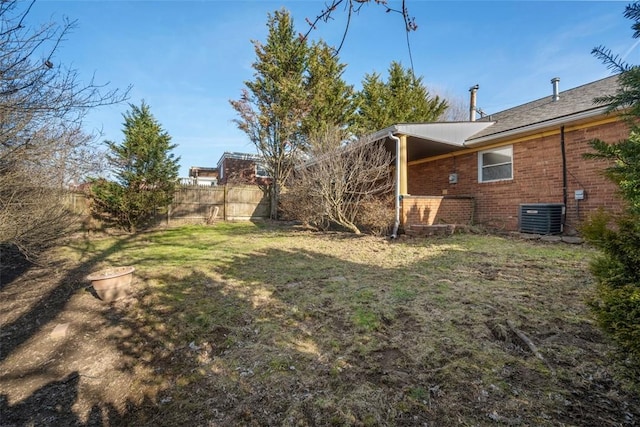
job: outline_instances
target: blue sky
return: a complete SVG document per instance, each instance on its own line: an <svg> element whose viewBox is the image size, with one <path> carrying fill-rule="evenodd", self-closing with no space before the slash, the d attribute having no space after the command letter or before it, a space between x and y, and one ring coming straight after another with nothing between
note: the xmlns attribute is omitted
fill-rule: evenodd
<svg viewBox="0 0 640 427"><path fill-rule="evenodd" d="M140 105L142 98L178 146L175 151L181 158L180 176L186 176L190 166L214 166L224 151L255 152L254 146L232 121L237 116L228 101L239 97L245 81L252 79L255 54L251 40L265 41L267 14L283 7L290 11L298 32L307 31L306 17L313 18L323 9L325 2L312 0L265 1L261 0L137 1L86 0L79 1L39 0L32 9L29 24L66 18L77 21L77 26L64 43L54 61L77 69L86 82L94 75L97 82L123 88L133 84L129 102ZM408 0L407 5L419 28L409 36L415 71L431 91L468 105L469 87L479 83L478 106L489 114L552 94L552 77L559 77L561 91L609 76L611 72L590 53L592 48L603 44L633 63L640 63L640 50L632 36L631 21L623 17L625 1L440 1ZM409 54L401 16L371 3L354 17L339 59L348 66L343 78L358 89L365 73L379 72L384 76L391 61L398 61L409 67ZM103 131L102 139L122 141L122 114L129 108L127 103L97 109L88 115L85 126L88 132ZM333 21L319 24L309 37L338 45L345 25L343 10L338 8ZM401 2L389 0L390 7L398 8Z"/></svg>

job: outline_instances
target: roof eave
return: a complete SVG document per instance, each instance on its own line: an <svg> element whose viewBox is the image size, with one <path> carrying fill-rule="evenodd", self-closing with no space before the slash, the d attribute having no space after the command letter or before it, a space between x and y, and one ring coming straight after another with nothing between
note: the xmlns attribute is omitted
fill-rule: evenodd
<svg viewBox="0 0 640 427"><path fill-rule="evenodd" d="M566 116L558 117L548 120L516 128L503 131L498 133L492 134L477 138L467 139L464 145L467 147L471 147L488 144L500 139L504 139L525 133L530 133L542 130L559 125L564 125L570 122L584 120L605 114L609 107L608 106L604 106L593 109L576 113Z"/></svg>
<svg viewBox="0 0 640 427"><path fill-rule="evenodd" d="M367 140L371 141L375 141L387 138L390 134L394 135L399 134L405 135L425 140L429 140L458 147L464 147L465 143L469 137L478 133L495 123L492 121L483 122L476 121L472 122L437 122L404 124L396 124L376 132L367 136ZM448 138L444 138L442 133L438 134L434 133L429 134L428 130L435 127L442 128L455 128L457 134L455 140ZM427 128L427 132L420 132L419 127Z"/></svg>
<svg viewBox="0 0 640 427"><path fill-rule="evenodd" d="M377 141L386 138L390 133L395 135L398 131L398 127L397 125L393 125L391 126L383 129L376 132L372 134L367 135L365 138L371 141Z"/></svg>

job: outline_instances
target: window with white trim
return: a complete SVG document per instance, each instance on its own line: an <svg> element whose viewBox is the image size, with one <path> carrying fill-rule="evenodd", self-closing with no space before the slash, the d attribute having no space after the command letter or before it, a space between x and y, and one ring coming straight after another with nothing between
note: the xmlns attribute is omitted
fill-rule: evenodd
<svg viewBox="0 0 640 427"><path fill-rule="evenodd" d="M513 179L513 146L508 146L495 149L482 151L478 152L478 182L488 182Z"/></svg>
<svg viewBox="0 0 640 427"><path fill-rule="evenodd" d="M266 168L263 164L259 163L256 163L255 168L255 176L258 177L267 178L269 177L269 173L268 173Z"/></svg>

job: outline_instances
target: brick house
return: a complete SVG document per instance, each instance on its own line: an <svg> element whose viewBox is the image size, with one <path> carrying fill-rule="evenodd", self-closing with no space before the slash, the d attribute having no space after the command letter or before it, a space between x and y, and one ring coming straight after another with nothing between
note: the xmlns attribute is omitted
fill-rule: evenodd
<svg viewBox="0 0 640 427"><path fill-rule="evenodd" d="M396 225L405 229L418 224L430 225L441 223L473 223L507 231L541 232L548 234L573 232L587 214L601 207L615 211L620 209L622 201L616 195L617 187L601 174L606 165L601 161L584 159L582 154L591 150L587 142L596 138L612 143L627 138L630 130L618 115L606 113L606 106L593 104L594 97L615 94L618 87L616 75L575 88L559 92L559 79L553 79L550 96L494 114L476 120L475 98L477 87L471 88L470 118L468 122L407 124L398 124L372 134L372 140L381 141L396 155L397 196L396 201ZM546 224L560 214L558 223L545 230L540 228L539 220Z"/></svg>
<svg viewBox="0 0 640 427"><path fill-rule="evenodd" d="M224 152L218 162L216 167L206 167L192 166L189 170L189 177L183 179L183 183L191 185L210 186L230 184L265 185L269 185L271 180L263 165L263 161L261 156L254 154L231 152Z"/></svg>
<svg viewBox="0 0 640 427"><path fill-rule="evenodd" d="M265 169L263 163L262 157L256 154L252 154L231 152L224 152L217 164L217 169L219 174L218 183L222 185L228 184L270 185L271 179Z"/></svg>

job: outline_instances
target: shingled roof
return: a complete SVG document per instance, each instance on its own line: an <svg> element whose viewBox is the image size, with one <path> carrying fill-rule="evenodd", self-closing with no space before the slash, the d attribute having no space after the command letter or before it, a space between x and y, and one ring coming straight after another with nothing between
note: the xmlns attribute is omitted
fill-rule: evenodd
<svg viewBox="0 0 640 427"><path fill-rule="evenodd" d="M539 127L545 124L559 120L568 120L572 116L603 112L607 106L594 104L593 98L610 95L614 95L619 87L617 74L603 79L561 92L558 100L554 100L552 95L516 107L483 117L477 121L495 122L494 124L473 135L465 141L469 144L497 137L501 134L510 133L534 126Z"/></svg>
<svg viewBox="0 0 640 427"><path fill-rule="evenodd" d="M476 147L502 142L507 142L513 139L566 125L589 121L596 117L606 114L608 106L594 103L594 98L616 94L619 88L618 74L600 80L560 92L557 101L552 94L546 97L519 106L486 116L476 121L460 122L406 123L395 124L368 136L369 141L384 140L388 149L394 153L396 144L388 135L405 135L407 139L407 160L412 161Z"/></svg>

